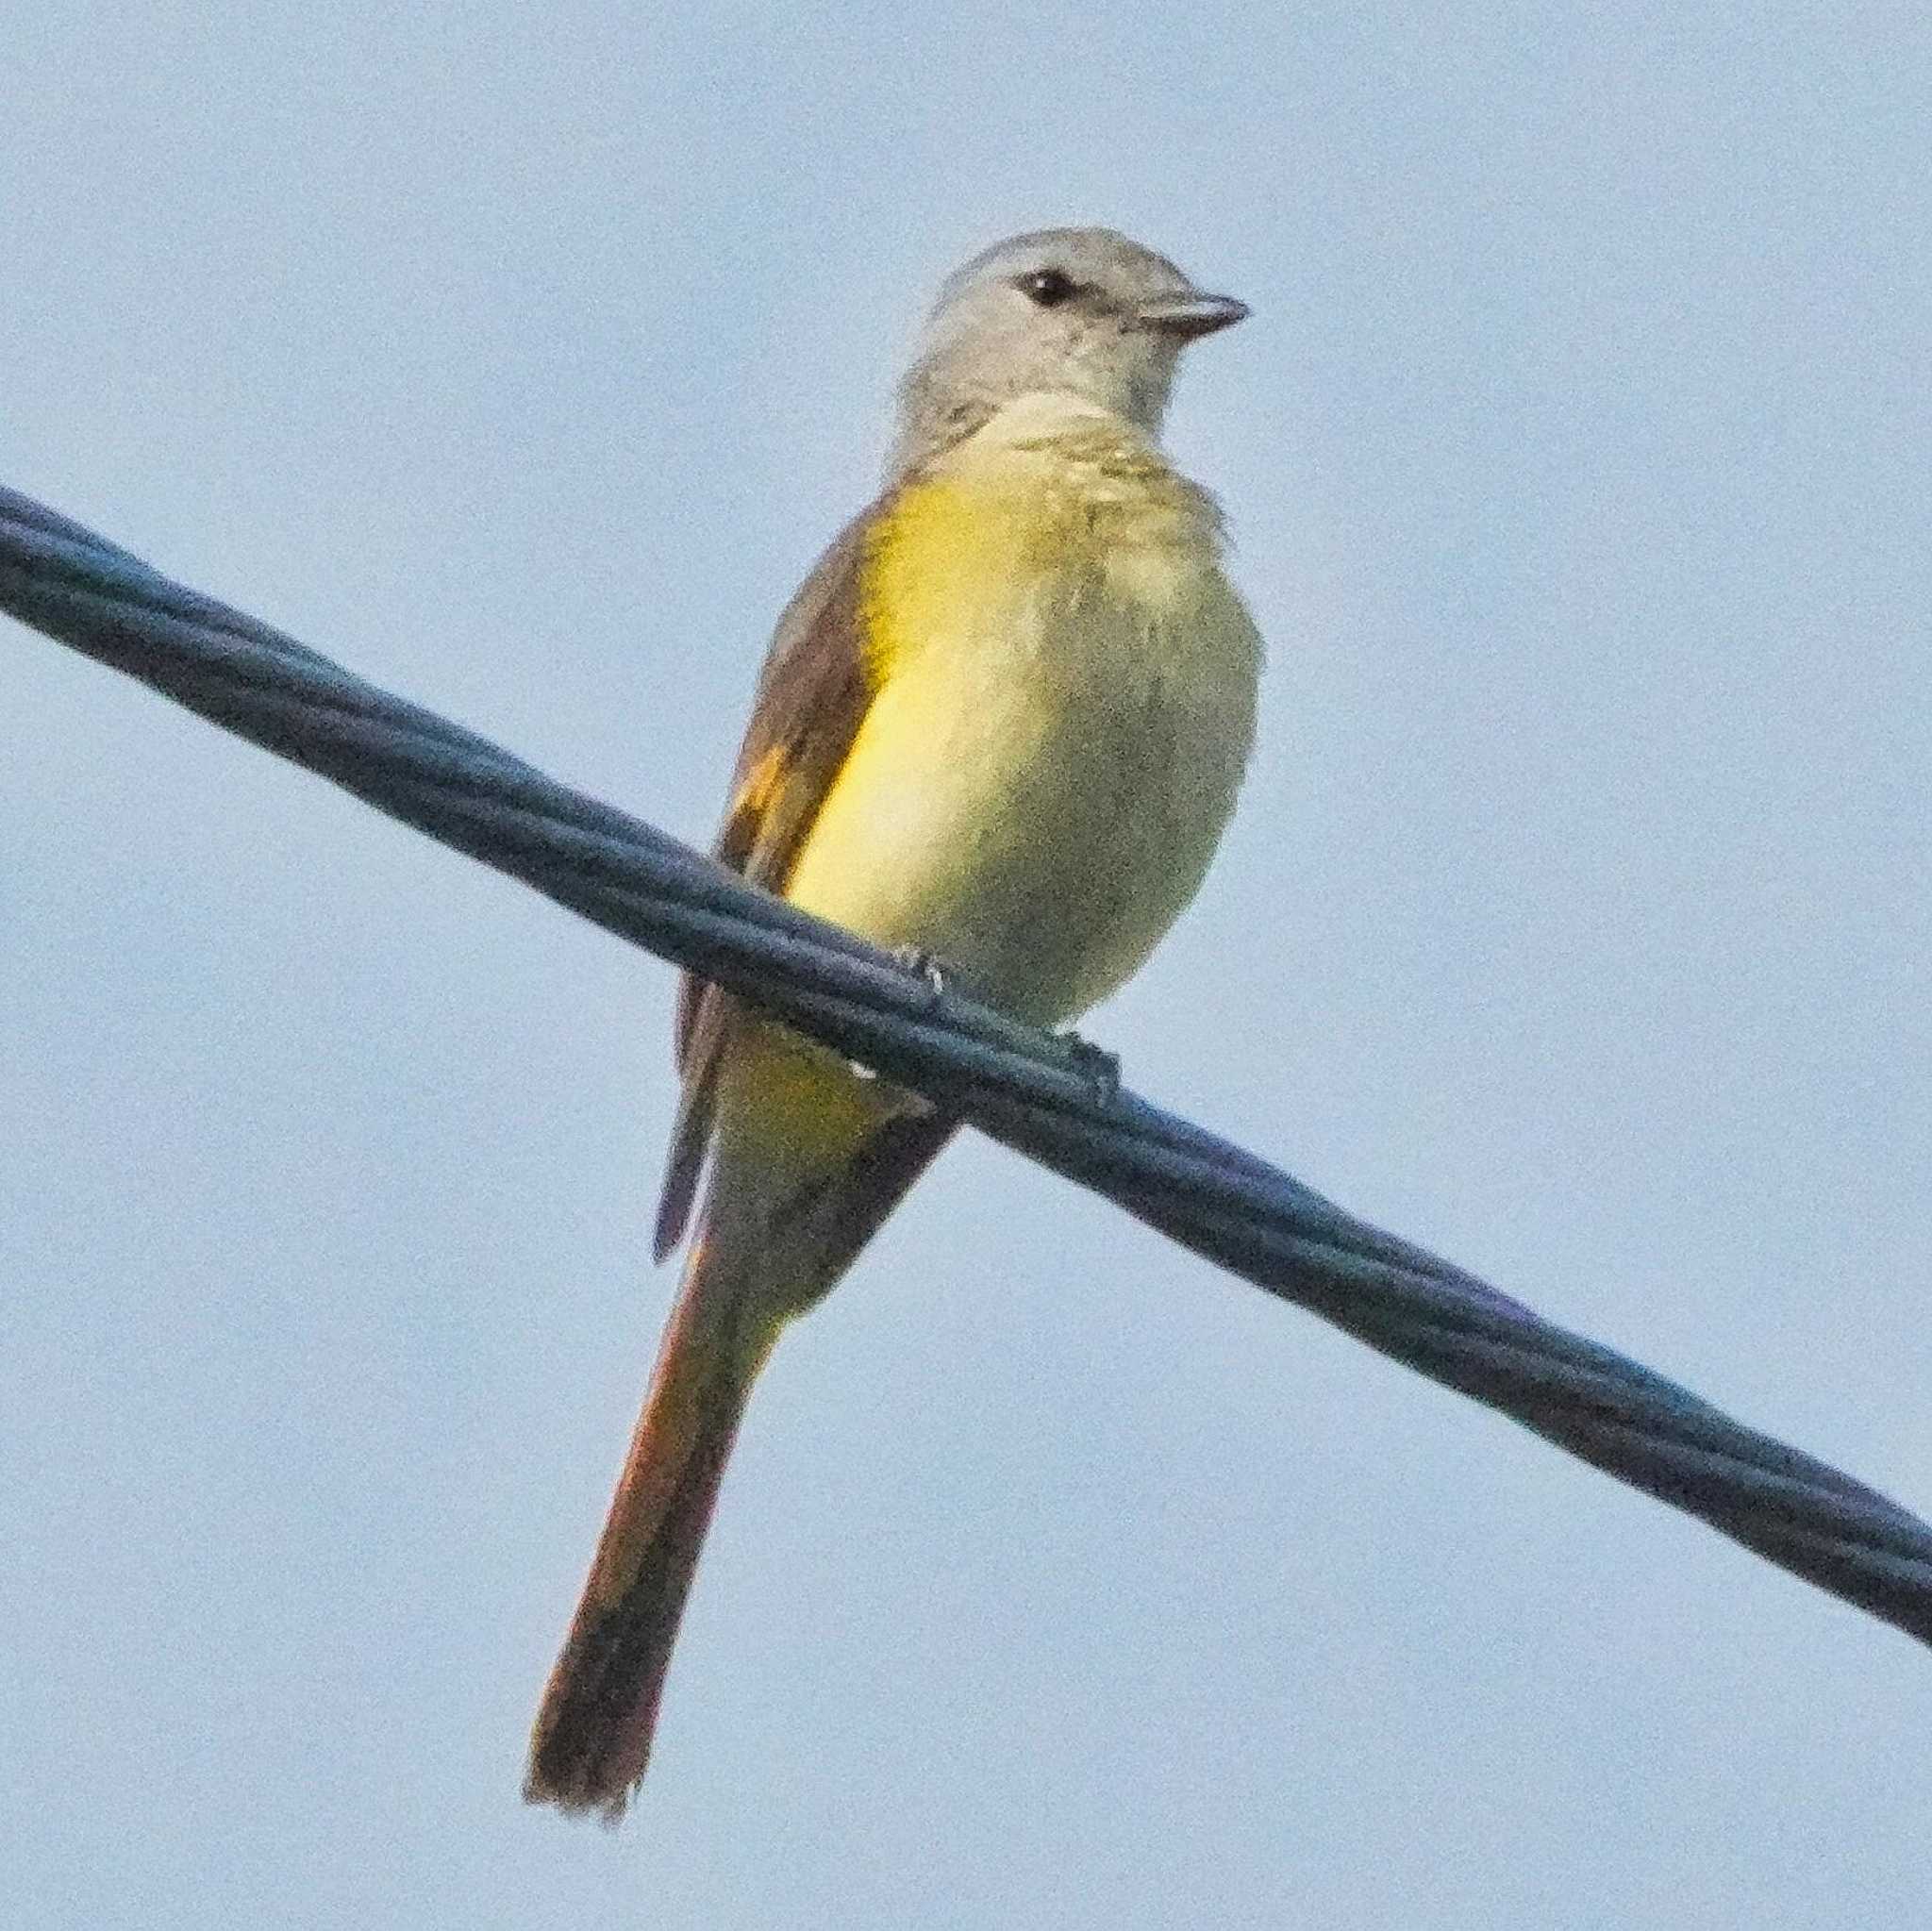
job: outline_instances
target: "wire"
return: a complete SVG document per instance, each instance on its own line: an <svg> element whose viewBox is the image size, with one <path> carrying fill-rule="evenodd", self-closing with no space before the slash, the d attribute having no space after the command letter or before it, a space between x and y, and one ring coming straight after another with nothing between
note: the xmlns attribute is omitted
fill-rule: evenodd
<svg viewBox="0 0 1932 1931"><path fill-rule="evenodd" d="M1017 1024L758 889L664 834L553 779L476 734L382 691L272 627L163 577L127 552L25 497L0 488L0 608L532 888L624 939L694 971L1099 1194L1197 1253L1726 1535L1777 1565L1932 1644L1932 1526L1828 1465L1741 1423L1637 1361L1555 1325L1452 1264L1355 1218L1269 1163L1118 1088L1092 1049Z"/></svg>

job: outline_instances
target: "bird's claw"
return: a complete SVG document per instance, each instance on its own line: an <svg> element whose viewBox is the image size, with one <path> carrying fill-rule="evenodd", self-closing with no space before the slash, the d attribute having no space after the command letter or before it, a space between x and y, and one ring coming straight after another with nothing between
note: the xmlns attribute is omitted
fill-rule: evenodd
<svg viewBox="0 0 1932 1931"><path fill-rule="evenodd" d="M1086 1040L1070 1029L1058 1035L1068 1048L1074 1071L1086 1078L1099 1105L1108 1107L1118 1096L1122 1084L1122 1067L1119 1056Z"/></svg>
<svg viewBox="0 0 1932 1931"><path fill-rule="evenodd" d="M942 963L936 955L923 947L908 944L894 947L892 954L895 962L910 974L923 980L930 995L930 1006L937 1007L947 989L947 974Z"/></svg>

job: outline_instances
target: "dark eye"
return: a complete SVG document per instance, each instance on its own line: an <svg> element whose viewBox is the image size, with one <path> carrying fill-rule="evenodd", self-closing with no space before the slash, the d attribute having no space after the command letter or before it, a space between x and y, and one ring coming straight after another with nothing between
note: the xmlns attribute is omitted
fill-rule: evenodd
<svg viewBox="0 0 1932 1931"><path fill-rule="evenodd" d="M1062 304L1076 292L1076 284L1059 269L1048 268L1021 276L1017 285L1029 299L1041 308L1052 308Z"/></svg>

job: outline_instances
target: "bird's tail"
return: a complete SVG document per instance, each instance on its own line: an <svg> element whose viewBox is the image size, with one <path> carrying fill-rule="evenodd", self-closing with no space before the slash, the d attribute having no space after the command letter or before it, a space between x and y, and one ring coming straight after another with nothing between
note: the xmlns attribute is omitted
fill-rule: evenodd
<svg viewBox="0 0 1932 1931"><path fill-rule="evenodd" d="M745 1260L728 1228L709 1225L694 1243L590 1573L562 1653L551 1673L534 1727L524 1791L526 1800L618 1818L645 1767L668 1662L719 1485L751 1387L783 1323L746 1290Z"/></svg>
<svg viewBox="0 0 1932 1931"><path fill-rule="evenodd" d="M645 1768L669 1657L724 1471L751 1387L784 1325L829 1289L950 1134L951 1121L770 1028L747 1036L723 1080L711 1178L684 1275L584 1592L536 1717L525 1788L526 1800L618 1818Z"/></svg>

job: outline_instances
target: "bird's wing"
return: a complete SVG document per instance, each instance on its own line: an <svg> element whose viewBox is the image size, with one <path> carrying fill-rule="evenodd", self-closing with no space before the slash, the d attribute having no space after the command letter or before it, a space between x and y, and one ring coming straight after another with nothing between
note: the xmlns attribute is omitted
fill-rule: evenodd
<svg viewBox="0 0 1932 1931"><path fill-rule="evenodd" d="M781 894L795 859L866 714L876 687L865 654L858 600L867 533L879 510L877 504L848 525L827 549L781 615L763 666L713 856L755 883ZM681 982L675 1030L675 1061L683 1081L656 1224L654 1251L660 1260L682 1237L708 1145L718 1072L733 1012L733 1002L711 983L688 973Z"/></svg>

